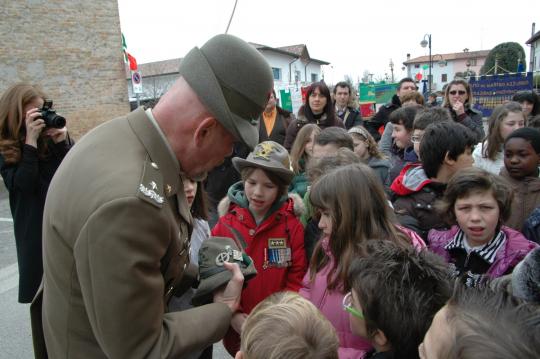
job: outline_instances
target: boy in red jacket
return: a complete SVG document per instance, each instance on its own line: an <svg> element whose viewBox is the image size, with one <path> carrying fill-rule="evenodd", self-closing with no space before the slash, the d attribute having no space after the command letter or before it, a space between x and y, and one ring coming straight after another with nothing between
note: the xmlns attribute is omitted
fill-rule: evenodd
<svg viewBox="0 0 540 359"><path fill-rule="evenodd" d="M224 345L233 357L239 349L240 341L239 334L246 317L257 304L273 293L285 290L298 291L307 268L304 246L304 230L299 218L303 209L302 200L296 195L287 196L287 189L294 175L290 168L288 153L284 147L273 141L266 141L257 145L245 160L241 158L233 158L233 165L241 173L242 181L235 184L229 189L227 197L222 200L218 208L221 217L212 231L212 235L245 239L244 250L254 260L258 275L248 282L242 293L241 310L233 315L230 329L224 340Z"/></svg>

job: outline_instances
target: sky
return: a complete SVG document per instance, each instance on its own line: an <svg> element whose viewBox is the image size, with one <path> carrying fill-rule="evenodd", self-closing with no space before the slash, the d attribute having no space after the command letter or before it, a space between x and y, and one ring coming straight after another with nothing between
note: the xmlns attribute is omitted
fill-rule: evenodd
<svg viewBox="0 0 540 359"><path fill-rule="evenodd" d="M524 43L531 37L532 23L536 21L536 31L540 30L540 0L501 1L457 0L447 2L418 0L414 1L382 0L369 1L341 0L322 1L318 0L239 0L228 33L248 41L274 47L305 44L311 57L332 63L322 68L328 83L340 81L348 74L355 82L367 71L379 79L390 73L390 59L394 64L394 75L397 80L407 74L402 69L407 54L411 53L411 58L428 55L428 48L421 48L420 43L426 34L432 34L432 55L459 52L466 48L470 51L488 50L500 43L509 41L518 42L525 50L528 65L530 47ZM138 63L144 63L182 57L194 46L201 46L214 35L225 32L235 1L231 0L118 0L121 28L126 40L129 52L136 58Z"/></svg>

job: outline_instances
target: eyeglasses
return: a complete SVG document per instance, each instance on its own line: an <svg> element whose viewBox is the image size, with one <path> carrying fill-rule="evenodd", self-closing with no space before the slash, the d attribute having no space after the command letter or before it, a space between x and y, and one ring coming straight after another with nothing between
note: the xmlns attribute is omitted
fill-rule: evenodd
<svg viewBox="0 0 540 359"><path fill-rule="evenodd" d="M414 136L411 136L411 142L414 143L420 143L422 139L423 136L416 135L412 135Z"/></svg>
<svg viewBox="0 0 540 359"><path fill-rule="evenodd" d="M342 304L343 305L343 309L354 316L360 319L364 319L364 316L362 312L352 307L352 294L353 293L349 292L344 296Z"/></svg>
<svg viewBox="0 0 540 359"><path fill-rule="evenodd" d="M465 95L466 93L466 91L462 90L451 90L453 91L449 91L450 96L451 95L455 95L457 94L461 95Z"/></svg>

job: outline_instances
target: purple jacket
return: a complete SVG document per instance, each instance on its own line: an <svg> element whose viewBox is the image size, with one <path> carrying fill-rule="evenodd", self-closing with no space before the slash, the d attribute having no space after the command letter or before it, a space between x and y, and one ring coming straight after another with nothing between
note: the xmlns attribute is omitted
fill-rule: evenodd
<svg viewBox="0 0 540 359"><path fill-rule="evenodd" d="M501 277L511 271L526 255L526 254L539 245L526 239L523 234L513 229L503 225L501 229L505 234L507 238L506 245L497 252L494 262L489 269L486 274L491 278ZM454 225L451 229L444 231L431 230L428 235L428 246L431 251L443 257L449 263L452 261L445 247L455 236L459 229L458 225Z"/></svg>

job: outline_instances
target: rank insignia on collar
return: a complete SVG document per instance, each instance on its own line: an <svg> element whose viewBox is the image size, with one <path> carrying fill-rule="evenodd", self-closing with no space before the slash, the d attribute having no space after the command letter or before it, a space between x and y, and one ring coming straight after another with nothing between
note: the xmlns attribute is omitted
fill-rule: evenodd
<svg viewBox="0 0 540 359"><path fill-rule="evenodd" d="M153 181L152 180L149 184L149 188L145 186L141 183L139 186L139 191L147 197L148 197L153 200L157 203L159 204L163 204L164 202L164 198L156 193L157 186L155 182Z"/></svg>

